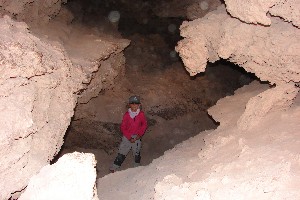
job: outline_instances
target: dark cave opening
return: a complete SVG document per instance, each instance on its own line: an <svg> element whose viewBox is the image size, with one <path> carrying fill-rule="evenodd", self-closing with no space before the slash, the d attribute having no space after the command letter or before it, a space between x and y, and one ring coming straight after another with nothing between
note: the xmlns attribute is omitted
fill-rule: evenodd
<svg viewBox="0 0 300 200"><path fill-rule="evenodd" d="M146 114L149 126L143 139L142 158L142 165L147 165L160 156L167 150L172 148L177 144L192 137L205 130L217 128L218 124L208 116L207 109L215 104L219 99L233 94L235 90L247 84L256 79L255 75L248 73L233 63L223 60L208 64L205 72L192 77L188 75L179 56L174 49L180 38L179 26L186 18L160 18L151 11L152 4L147 1L136 1L137 6L128 6L128 1L78 1L73 1L67 4L74 14L76 23L81 23L87 26L102 26L96 22L101 18L108 20L109 12L118 10L121 19L107 28L108 34L112 28L119 32L122 37L131 40L131 44L125 49L124 53L126 60L124 77L112 87L100 92L99 96L89 101L89 106L83 105L93 110L88 118L73 119L65 137L65 142L60 153L54 161L63 154L74 151L91 152L95 154L98 161L102 165L97 165L98 175L100 177L108 173L108 168L115 156L122 135L119 129L122 114L126 109L126 102L128 97L134 94L142 96L143 109ZM110 116L110 113L116 110L120 113L111 118L102 116ZM126 161L122 169L131 167L130 161ZM76 6L82 7L81 12L76 13Z"/></svg>

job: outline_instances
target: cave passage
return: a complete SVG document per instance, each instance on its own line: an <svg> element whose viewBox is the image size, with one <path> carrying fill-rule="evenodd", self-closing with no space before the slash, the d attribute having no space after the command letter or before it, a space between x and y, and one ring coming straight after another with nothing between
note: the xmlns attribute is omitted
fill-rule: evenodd
<svg viewBox="0 0 300 200"><path fill-rule="evenodd" d="M89 117L73 120L65 136L65 142L59 156L75 150L94 153L98 162L97 166L98 178L108 174L108 169L115 157L121 136L119 128L122 115L126 110L126 103L130 95L141 95L143 109L146 114L149 126L143 139L142 156L142 165L147 165L160 156L167 150L172 148L177 144L197 134L202 131L216 128L217 124L208 115L206 110L216 103L218 99L233 94L235 90L251 82L255 77L237 66L224 60L208 64L205 72L192 77L187 73L179 56L174 50L177 43L180 39L179 25L186 19L182 18L162 18L156 15L151 9L152 5L151 1L113 1L76 1L69 1L67 6L75 16L75 23L98 28L110 35L111 34L118 35L131 41L130 45L125 49L124 54L126 61L124 75L115 82L113 86L100 92L99 96L90 100L85 106L89 111ZM121 169L132 167L132 157L130 152Z"/></svg>

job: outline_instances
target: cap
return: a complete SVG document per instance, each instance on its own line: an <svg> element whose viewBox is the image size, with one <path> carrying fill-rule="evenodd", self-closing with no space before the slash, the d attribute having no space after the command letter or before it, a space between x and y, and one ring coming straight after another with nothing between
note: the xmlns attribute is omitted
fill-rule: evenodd
<svg viewBox="0 0 300 200"><path fill-rule="evenodd" d="M129 104L134 104L132 103L139 104L140 104L140 97L138 96L131 96L129 99Z"/></svg>

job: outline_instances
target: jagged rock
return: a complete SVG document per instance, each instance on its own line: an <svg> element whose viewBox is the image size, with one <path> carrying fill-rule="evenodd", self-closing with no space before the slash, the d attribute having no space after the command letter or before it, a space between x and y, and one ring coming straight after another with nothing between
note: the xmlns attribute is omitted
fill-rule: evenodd
<svg viewBox="0 0 300 200"><path fill-rule="evenodd" d="M93 154L87 154L75 152L71 154L66 154L59 159L55 164L44 166L39 172L39 173L31 178L27 187L24 193L20 196L19 200L63 200L67 199L78 200L98 200L97 191L95 183L96 179L96 170L95 168L96 162L95 158Z"/></svg>
<svg viewBox="0 0 300 200"><path fill-rule="evenodd" d="M29 179L33 175L43 166L49 163L60 150L63 143L63 138L74 112L79 92L86 96L86 99L91 98L103 88L110 87L123 68L122 49L128 45L130 41L121 39L116 41L101 40L98 34L89 35L79 29L75 31L70 27L60 22L48 22L49 27L30 28L24 23L16 23L8 17L4 17L0 22L2 32L0 45L1 63L0 87L1 117L3 119L0 123L1 131L0 145L1 147L0 154L4 161L0 165L0 174L4 181L0 183L0 190L6 192L1 192L0 199L9 198L10 194L25 187ZM106 59L111 56L119 58L109 62L114 66L108 67L100 66L101 70L98 70L102 60ZM95 84L90 87L81 83L90 83L94 73L98 71L101 73L97 80L96 89ZM18 181L8 178L12 176L18 177ZM79 39L86 45L77 45ZM61 29L58 31L54 28L61 25ZM81 92L86 89L85 93Z"/></svg>
<svg viewBox="0 0 300 200"><path fill-rule="evenodd" d="M299 89L292 84L283 84L285 85L280 85L266 91L265 91L250 99L246 106L246 110L245 111L238 121L238 127L243 130L247 129L254 126L259 123L259 122L268 112L286 109L290 106L298 93Z"/></svg>
<svg viewBox="0 0 300 200"><path fill-rule="evenodd" d="M177 49L191 75L204 71L207 61L214 62L221 58L227 59L243 67L246 71L254 73L262 80L267 80L272 83L282 84L291 81L296 82L300 81L298 64L300 57L298 53L300 48L300 34L299 30L290 24L276 18L272 18L272 24L268 27L243 23L227 14L225 9L222 5L218 10L210 13L203 18L188 22L184 22L181 28L181 35L186 38L178 43Z"/></svg>
<svg viewBox="0 0 300 200"><path fill-rule="evenodd" d="M38 171L43 166L47 164L60 149L63 142L63 136L70 122L76 102L76 93L81 87L81 79L80 74L73 70L71 62L59 45L55 46L42 41L30 33L26 24L15 22L8 17L0 19L1 34L0 45L1 64L0 87L1 120L0 125L1 129L0 134L0 156L2 160L0 166L0 174L2 180L0 184L0 199L6 199L15 191L21 190L26 184L30 177ZM17 177L18 181L10 177Z"/></svg>
<svg viewBox="0 0 300 200"><path fill-rule="evenodd" d="M19 1L7 0L3 0L0 3L1 10L0 8L1 17L4 14L14 17L16 20L25 22L33 26L44 24L48 23L48 22L58 14L61 8L61 4L66 2L68 0L47 0L43 1L31 0L23 0Z"/></svg>
<svg viewBox="0 0 300 200"><path fill-rule="evenodd" d="M299 11L300 9L300 5L299 1L295 0L284 1L282 0L260 1L258 0L225 0L226 8L231 15L238 18L244 22L251 23L269 25L272 23L271 16L277 16L282 18L286 21L293 23L295 26L300 27L300 15Z"/></svg>

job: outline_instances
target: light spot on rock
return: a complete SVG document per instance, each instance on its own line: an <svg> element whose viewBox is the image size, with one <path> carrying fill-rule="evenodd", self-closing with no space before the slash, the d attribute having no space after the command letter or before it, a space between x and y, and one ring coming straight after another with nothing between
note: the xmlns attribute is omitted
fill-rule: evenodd
<svg viewBox="0 0 300 200"><path fill-rule="evenodd" d="M108 18L110 22L115 23L119 21L120 17L120 12L118 11L111 11L108 16Z"/></svg>
<svg viewBox="0 0 300 200"><path fill-rule="evenodd" d="M209 6L209 5L206 1L202 1L200 4L200 8L203 10L207 10Z"/></svg>

